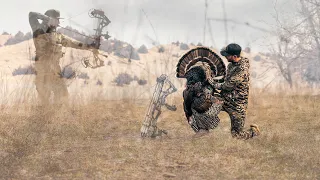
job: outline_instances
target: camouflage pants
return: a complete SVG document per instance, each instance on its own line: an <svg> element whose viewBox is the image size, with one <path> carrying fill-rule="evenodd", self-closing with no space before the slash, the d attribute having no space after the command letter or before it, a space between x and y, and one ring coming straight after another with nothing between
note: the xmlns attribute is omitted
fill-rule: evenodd
<svg viewBox="0 0 320 180"><path fill-rule="evenodd" d="M252 129L247 130L243 130L246 118L246 114L248 102L246 101L225 101L223 107L223 111L227 112L230 117L231 121L231 131L232 137L235 137L239 139L248 139L253 137L253 133Z"/></svg>
<svg viewBox="0 0 320 180"><path fill-rule="evenodd" d="M43 106L49 104L49 100L52 91L54 94L54 103L63 103L67 101L68 99L68 92L67 87L62 77L61 76L61 70L59 64L57 63L46 64L37 62L35 64L36 73L35 83L39 98Z"/></svg>

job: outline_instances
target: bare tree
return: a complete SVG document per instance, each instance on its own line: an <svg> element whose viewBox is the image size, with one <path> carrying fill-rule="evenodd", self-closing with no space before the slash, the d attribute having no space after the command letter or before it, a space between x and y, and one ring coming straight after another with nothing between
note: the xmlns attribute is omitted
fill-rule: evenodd
<svg viewBox="0 0 320 180"><path fill-rule="evenodd" d="M299 74L300 77L304 77L310 80L320 82L320 70L319 66L320 62L320 38L319 34L320 22L320 0L300 0L300 13L289 20L288 19L281 21L275 4L275 10L276 14L275 18L277 22L276 34L277 40L276 44L272 46L271 51L272 57L270 62L276 65L284 79L287 81L291 88L292 88L294 80L294 74ZM308 68L311 66L316 68ZM314 71L311 73L308 71Z"/></svg>
<svg viewBox="0 0 320 180"><path fill-rule="evenodd" d="M320 81L320 34L319 30L320 26L320 1L318 0L300 0L301 7L302 13L306 20L306 26L307 32L305 33L306 39L310 39L311 50L308 54L309 59L310 57L310 62L307 67L306 71L305 76L307 80L312 82L313 83L319 83Z"/></svg>

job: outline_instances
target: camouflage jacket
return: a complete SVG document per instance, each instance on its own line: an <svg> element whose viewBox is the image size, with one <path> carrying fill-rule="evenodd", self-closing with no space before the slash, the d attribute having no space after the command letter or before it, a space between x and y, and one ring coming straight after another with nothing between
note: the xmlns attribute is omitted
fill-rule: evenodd
<svg viewBox="0 0 320 180"><path fill-rule="evenodd" d="M248 99L249 91L250 80L249 67L250 69L249 59L245 58L246 57L241 57L241 60L238 62L230 62L227 68L227 72L224 83L218 83L213 85L216 89L220 89L221 91L221 95L224 99L225 100L230 102L231 101L237 102L241 101L242 102L247 103Z"/></svg>
<svg viewBox="0 0 320 180"><path fill-rule="evenodd" d="M36 50L36 55L39 57L44 56L48 56L60 58L62 57L62 47L68 47L80 49L88 49L84 47L83 47L82 43L71 40L59 33L55 32L53 32L49 33L41 34L34 38L34 42Z"/></svg>
<svg viewBox="0 0 320 180"><path fill-rule="evenodd" d="M84 47L82 43L75 41L72 40L66 37L59 33L55 32L47 32L48 30L48 26L46 25L47 17L44 15L37 13L33 12L29 12L29 23L32 29L33 33L34 44L36 49L36 54L37 58L38 58L42 56L52 57L49 59L60 59L63 55L62 51L62 47L68 47L80 49L88 49L88 47ZM40 23L39 23L38 19L42 20L44 22Z"/></svg>

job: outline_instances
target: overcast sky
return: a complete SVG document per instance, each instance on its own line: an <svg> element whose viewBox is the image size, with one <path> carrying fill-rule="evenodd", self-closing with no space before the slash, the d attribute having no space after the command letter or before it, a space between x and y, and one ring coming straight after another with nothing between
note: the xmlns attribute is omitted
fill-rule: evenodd
<svg viewBox="0 0 320 180"><path fill-rule="evenodd" d="M88 16L88 11L92 8L99 8L105 11L111 22L107 29L112 37L129 42L136 46L146 44L149 48L151 43L148 37L152 39L157 39L162 44L164 44L179 40L179 41L191 43L203 42L204 16L205 0L49 0L7 0L1 5L0 18L1 25L0 31L6 31L14 35L19 30L26 32L31 30L28 21L28 12L33 11L43 13L48 9L55 9L60 10L62 17L66 18L60 25L65 26L70 25L77 29L86 31L86 33L93 33L94 23L95 21ZM248 22L252 25L267 29L271 29L271 25L276 23L273 16L275 14L274 7L275 0L225 0L225 5L227 18L239 22ZM254 50L261 50L266 39L266 34L258 30L242 25L238 25L228 22L228 43L235 42L244 47L249 45ZM226 39L226 35L223 22L215 21L211 21L213 38L211 38L208 25L207 27L205 45L209 46L213 45L219 48L225 45ZM223 18L223 0L208 0L208 5L207 18ZM277 8L284 12L292 12L296 11L295 0L277 0ZM143 12L147 13L147 18ZM152 24L155 30L153 31Z"/></svg>

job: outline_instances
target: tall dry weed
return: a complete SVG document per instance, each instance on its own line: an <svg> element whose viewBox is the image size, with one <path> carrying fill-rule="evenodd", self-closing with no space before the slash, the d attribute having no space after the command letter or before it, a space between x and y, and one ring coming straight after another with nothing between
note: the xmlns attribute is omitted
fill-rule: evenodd
<svg viewBox="0 0 320 180"><path fill-rule="evenodd" d="M42 109L33 103L25 103L14 106L3 108L1 113L0 132L0 156L1 160L0 173L2 179L31 179L38 178L71 179L76 178L95 179L109 179L152 178L161 179L171 177L179 179L262 179L319 179L320 168L318 159L320 146L320 137L318 133L320 129L319 120L320 96L304 95L271 94L252 91L246 123L246 128L251 122L260 125L262 135L247 141L241 141L231 138L229 117L223 112L219 115L221 122L219 126L208 135L200 138L193 138L194 133L188 125L184 116L181 95L171 99L170 103L175 104L179 110L173 111L163 110L158 122L159 128L168 130L169 135L156 139L141 139L139 131L144 118L149 101L132 99L117 101L105 101L97 96L86 101L71 101L70 106L52 106Z"/></svg>

